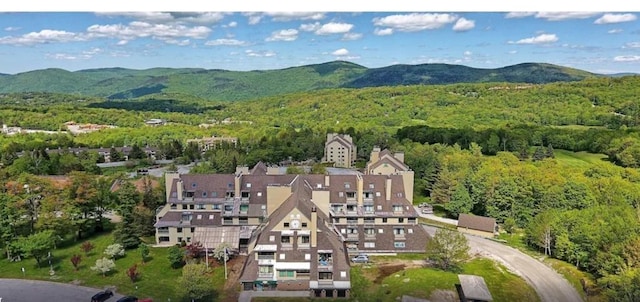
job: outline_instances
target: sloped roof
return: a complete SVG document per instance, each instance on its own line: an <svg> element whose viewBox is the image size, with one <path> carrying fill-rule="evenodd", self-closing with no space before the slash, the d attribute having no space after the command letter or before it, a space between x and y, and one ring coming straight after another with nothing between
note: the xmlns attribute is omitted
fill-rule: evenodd
<svg viewBox="0 0 640 302"><path fill-rule="evenodd" d="M494 218L465 214L460 214L458 220L457 226L459 227L493 233L495 230L496 221Z"/></svg>
<svg viewBox="0 0 640 302"><path fill-rule="evenodd" d="M474 275L464 275L460 274L458 276L463 293L466 299L470 300L485 301L493 301L492 297L485 282L483 277Z"/></svg>

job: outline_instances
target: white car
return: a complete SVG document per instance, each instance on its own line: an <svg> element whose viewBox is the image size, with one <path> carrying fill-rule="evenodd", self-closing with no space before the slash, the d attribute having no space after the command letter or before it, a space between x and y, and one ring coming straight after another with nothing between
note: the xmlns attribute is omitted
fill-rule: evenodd
<svg viewBox="0 0 640 302"><path fill-rule="evenodd" d="M351 258L352 262L357 263L368 263L369 260L368 255L362 254L361 254Z"/></svg>

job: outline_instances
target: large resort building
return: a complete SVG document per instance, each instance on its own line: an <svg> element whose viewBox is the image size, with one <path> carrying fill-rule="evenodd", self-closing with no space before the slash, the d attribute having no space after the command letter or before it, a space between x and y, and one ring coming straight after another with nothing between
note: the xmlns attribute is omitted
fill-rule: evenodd
<svg viewBox="0 0 640 302"><path fill-rule="evenodd" d="M325 143L323 162L327 162L334 163L334 167L350 168L354 165L357 155L357 148L350 135L346 134L328 133L326 142Z"/></svg>
<svg viewBox="0 0 640 302"><path fill-rule="evenodd" d="M418 215L412 205L413 173L376 174L304 175L276 174L259 162L253 169L240 168L233 174L192 175L166 174L167 204L157 213L156 238L158 244L172 245L183 241L204 243L205 248L211 250L223 243L230 245L233 252L248 255L240 280L243 290L307 290L317 297L349 297L351 287L349 270L351 257L360 253L381 254L424 251L428 234L417 222Z"/></svg>

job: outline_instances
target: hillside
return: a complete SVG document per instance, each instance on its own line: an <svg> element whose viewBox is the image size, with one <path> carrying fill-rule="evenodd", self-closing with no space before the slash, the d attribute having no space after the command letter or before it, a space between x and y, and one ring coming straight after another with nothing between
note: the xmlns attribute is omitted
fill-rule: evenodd
<svg viewBox="0 0 640 302"><path fill-rule="evenodd" d="M532 83L548 83L562 81L576 81L591 77L600 76L584 71L550 64L534 63L526 63L494 69L481 69L458 65L439 64L399 65L370 69L353 63L342 61L334 61L326 63L273 70L234 71L214 69L210 70L194 68L155 68L143 70L116 68L91 69L72 72L60 69L45 69L10 75L0 76L0 93L29 92L45 92L75 94L104 97L112 99L130 99L158 93L177 93L191 95L205 99L227 101L244 100L296 92L303 92L327 88L354 88L425 84L441 84L491 82Z"/></svg>

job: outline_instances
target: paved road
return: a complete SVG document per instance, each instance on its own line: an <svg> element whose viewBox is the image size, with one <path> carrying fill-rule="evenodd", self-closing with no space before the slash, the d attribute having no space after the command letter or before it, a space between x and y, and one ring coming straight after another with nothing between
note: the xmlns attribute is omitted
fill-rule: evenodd
<svg viewBox="0 0 640 302"><path fill-rule="evenodd" d="M241 291L237 302L250 302L253 297L310 297L310 291Z"/></svg>
<svg viewBox="0 0 640 302"><path fill-rule="evenodd" d="M10 279L0 279L0 302L45 302L49 301L80 302L89 302L92 296L102 290L99 289L73 285L71 284L32 280ZM123 296L114 292L114 296L107 300L109 302L114 302Z"/></svg>
<svg viewBox="0 0 640 302"><path fill-rule="evenodd" d="M534 288L542 302L574 302L583 301L581 297L578 293L568 282L565 278L543 263L528 255L523 253L518 250L500 243L476 236L472 235L466 235L473 254L479 254L500 262L513 272L522 277ZM424 226L428 233L433 235L438 228L428 226Z"/></svg>

